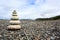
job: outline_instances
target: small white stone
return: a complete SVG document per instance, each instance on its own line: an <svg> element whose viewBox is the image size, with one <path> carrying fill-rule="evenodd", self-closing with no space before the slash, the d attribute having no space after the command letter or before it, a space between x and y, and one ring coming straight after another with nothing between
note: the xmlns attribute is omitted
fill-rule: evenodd
<svg viewBox="0 0 60 40"><path fill-rule="evenodd" d="M1 38L3 36L1 35L0 35Z"/></svg>

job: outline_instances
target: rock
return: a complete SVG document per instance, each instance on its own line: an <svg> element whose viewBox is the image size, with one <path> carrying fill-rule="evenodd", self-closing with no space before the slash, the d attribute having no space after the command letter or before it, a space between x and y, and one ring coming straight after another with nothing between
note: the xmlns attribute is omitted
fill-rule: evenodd
<svg viewBox="0 0 60 40"><path fill-rule="evenodd" d="M3 36L1 35L0 35L1 38Z"/></svg>

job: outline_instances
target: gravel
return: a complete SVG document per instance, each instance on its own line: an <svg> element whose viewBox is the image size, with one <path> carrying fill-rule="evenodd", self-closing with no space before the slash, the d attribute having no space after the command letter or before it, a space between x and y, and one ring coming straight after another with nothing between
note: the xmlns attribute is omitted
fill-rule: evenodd
<svg viewBox="0 0 60 40"><path fill-rule="evenodd" d="M52 39L51 38L55 40L56 39L57 40L58 39L59 40L60 36L60 20L54 20L48 21L50 20L46 21L34 21L36 20L32 21L28 20L30 21L24 20L26 21L22 20L21 21L20 25L23 27L19 30L11 31L13 30L7 30L7 27L9 24L8 20L0 20L0 40L48 40L48 38Z"/></svg>

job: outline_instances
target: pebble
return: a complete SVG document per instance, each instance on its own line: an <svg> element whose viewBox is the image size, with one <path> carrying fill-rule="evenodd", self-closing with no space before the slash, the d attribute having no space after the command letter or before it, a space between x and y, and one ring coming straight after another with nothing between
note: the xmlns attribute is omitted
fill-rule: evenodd
<svg viewBox="0 0 60 40"><path fill-rule="evenodd" d="M39 37L41 37L39 39L41 38L42 40L44 40L44 37L46 38L48 36L48 37L51 37L52 35L53 37L58 37L55 35L58 33L60 34L59 32L56 31L53 32L51 31L52 30L52 27L54 28L54 27L60 27L60 24L59 23L60 23L60 21L23 21L21 22L22 28L21 30L18 30L18 31L9 31L5 29L0 29L2 31L0 32L0 37L2 37L0 40L29 40L30 39L30 40L33 40L33 39L35 40L38 37L38 35L41 35ZM53 36L53 33L56 33L56 34L54 34L54 36ZM2 38L5 38L5 39L2 39ZM58 31L60 31L59 29ZM6 27L6 26L3 26ZM46 36L46 35L48 35ZM1 22L0 22L1 23ZM57 24L56 24L57 23ZM3 24L4 25L4 24ZM5 24L6 25L6 24Z"/></svg>

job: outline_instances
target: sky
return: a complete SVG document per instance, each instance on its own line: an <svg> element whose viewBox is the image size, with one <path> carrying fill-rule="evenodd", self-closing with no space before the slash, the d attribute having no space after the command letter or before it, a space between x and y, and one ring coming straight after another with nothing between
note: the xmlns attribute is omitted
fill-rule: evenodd
<svg viewBox="0 0 60 40"><path fill-rule="evenodd" d="M12 15L13 10L16 10L17 14L20 20L21 19L30 19L43 18L47 18L55 16L60 15L60 0L0 0L0 19L10 19L11 17L11 13Z"/></svg>

